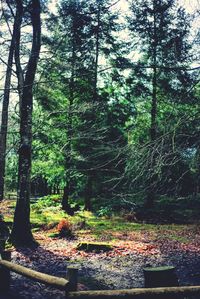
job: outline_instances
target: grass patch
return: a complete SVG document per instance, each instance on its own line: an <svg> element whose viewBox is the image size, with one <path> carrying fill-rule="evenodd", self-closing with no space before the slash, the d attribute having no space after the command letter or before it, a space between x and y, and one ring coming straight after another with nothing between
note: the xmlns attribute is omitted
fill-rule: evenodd
<svg viewBox="0 0 200 299"><path fill-rule="evenodd" d="M150 230L155 229L155 225L150 224L132 223L128 222L124 222L124 220L123 219L114 217L114 218L107 219L101 218L92 218L88 220L88 224L90 225L93 230L98 231L104 230L121 231L130 231L135 230L133 231L142 230Z"/></svg>
<svg viewBox="0 0 200 299"><path fill-rule="evenodd" d="M31 214L30 216L32 227L35 228L51 225L49 224L58 224L58 223L62 218L66 217L66 214L60 209L53 207L51 208L47 207L49 208L44 208L44 209L39 211L34 209L31 209Z"/></svg>
<svg viewBox="0 0 200 299"><path fill-rule="evenodd" d="M173 235L169 235L169 239L177 241L181 243L185 243L186 244L190 243L190 240L185 236Z"/></svg>
<svg viewBox="0 0 200 299"><path fill-rule="evenodd" d="M148 233L152 240L163 238L178 241L183 243L187 243L191 241L188 233L188 230L194 231L194 225L189 226L177 224L152 224L129 222L125 221L123 218L114 216L109 218L103 217L98 217L90 212L84 211L76 212L74 216L69 216L62 210L57 198L53 202L53 206L50 206L50 199L45 200L46 204L42 205L43 200L39 200L39 204L35 203L31 205L31 223L33 232L47 230L51 237L57 237L57 226L61 219L67 219L72 225L73 232L79 236L82 240L90 238L95 241L103 241L107 242L120 239L120 235L124 234L124 238L129 237L129 233L135 232L138 236L142 233ZM14 213L15 201L9 200L7 204L6 212L4 216L6 222L12 223Z"/></svg>

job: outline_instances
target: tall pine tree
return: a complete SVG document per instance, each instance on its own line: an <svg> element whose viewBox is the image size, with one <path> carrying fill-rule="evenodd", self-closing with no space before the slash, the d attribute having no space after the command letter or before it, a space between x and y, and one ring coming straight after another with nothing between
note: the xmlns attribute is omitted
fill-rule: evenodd
<svg viewBox="0 0 200 299"><path fill-rule="evenodd" d="M163 114L164 104L174 105L182 100L187 89L191 83L192 79L186 70L189 64L188 56L190 49L188 39L190 24L190 20L183 8L178 7L176 0L152 0L142 1L138 0L132 2L130 6L131 15L129 18L129 28L133 38L133 43L138 45L136 49L140 55L140 60L138 64L133 66L133 72L130 81L132 85L135 96L140 97L140 101L143 102L145 107L148 107L149 121L149 132L147 139L150 143L151 149L145 159L148 159L147 168L148 178L146 182L147 188L147 205L151 206L156 196L158 176L159 170L158 163L160 155L158 147L158 141L166 128L162 122L166 120L162 119ZM171 142L171 149L168 145L168 151L173 151ZM165 117L168 117L166 112ZM171 121L169 117L168 121Z"/></svg>

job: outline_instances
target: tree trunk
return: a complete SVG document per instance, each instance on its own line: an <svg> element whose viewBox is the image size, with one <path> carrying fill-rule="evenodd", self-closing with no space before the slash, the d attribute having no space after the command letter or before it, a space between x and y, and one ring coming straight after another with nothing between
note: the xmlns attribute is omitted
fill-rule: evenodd
<svg viewBox="0 0 200 299"><path fill-rule="evenodd" d="M97 95L97 90L98 74L98 70L99 54L99 41L100 25L100 4L98 4L97 20L96 37L95 54L95 63L94 80L94 102L96 101Z"/></svg>
<svg viewBox="0 0 200 299"><path fill-rule="evenodd" d="M151 136L151 140L153 143L156 139L157 133L157 77L156 60L156 52L155 50L154 57L154 64L155 66L153 68L153 78L152 82L153 90L152 96L151 113L151 130L150 134Z"/></svg>
<svg viewBox="0 0 200 299"><path fill-rule="evenodd" d="M197 171L196 172L196 195L200 193L200 145L197 145L196 160L196 167Z"/></svg>
<svg viewBox="0 0 200 299"><path fill-rule="evenodd" d="M18 181L18 191L17 202L15 211L13 227L11 235L11 239L14 244L20 246L29 245L33 243L33 238L31 230L30 219L30 186L31 164L32 135L32 118L33 96L33 86L40 50L41 40L40 2L39 0L32 0L31 7L31 18L33 30L33 36L31 53L29 59L23 87L22 94L20 112L20 139L19 158Z"/></svg>
<svg viewBox="0 0 200 299"><path fill-rule="evenodd" d="M69 87L69 99L67 126L67 137L68 139L67 144L65 148L65 176L66 184L64 188L64 192L62 200L62 209L69 214L73 214L73 210L71 208L69 204L69 197L71 189L71 179L72 157L72 129L73 124L72 117L72 111L74 100L74 87L75 67L76 53L75 40L75 31L76 25L74 17L72 17L72 34L73 32L72 41L72 46L71 67L71 77Z"/></svg>
<svg viewBox="0 0 200 299"><path fill-rule="evenodd" d="M91 173L90 175L89 173L85 189L85 205L84 209L88 211L91 211L92 207L91 201L93 193L93 181Z"/></svg>
<svg viewBox="0 0 200 299"><path fill-rule="evenodd" d="M69 185L67 185L64 187L64 191L62 201L62 209L68 214L72 216L73 216L74 212L72 208L70 207L69 202Z"/></svg>
<svg viewBox="0 0 200 299"><path fill-rule="evenodd" d="M66 183L64 188L64 192L62 200L62 209L66 212L70 214L71 213L71 209L69 203L69 198L71 187L71 170L72 164L71 166L72 160L72 117L71 110L73 102L73 98L71 97L73 94L73 92L71 91L69 108L68 119L67 131L68 143L65 149L65 177ZM72 87L73 86L69 87L72 88Z"/></svg>
<svg viewBox="0 0 200 299"><path fill-rule="evenodd" d="M18 26L15 35L15 58L16 72L18 81L18 85L19 103L19 111L21 114L21 105L22 97L24 82L24 78L23 71L21 66L20 55L20 46L21 30L20 26ZM22 1L21 0L17 0L17 6L19 13L19 18L20 24L22 23L23 9Z"/></svg>
<svg viewBox="0 0 200 299"><path fill-rule="evenodd" d="M2 108L1 128L0 131L0 201L2 201L4 196L4 178L5 174L6 158L7 132L8 128L8 111L10 96L10 86L11 82L12 70L13 60L16 43L16 35L17 33L20 29L22 19L21 16L21 10L20 6L17 5L15 18L14 21L12 37L10 46L9 51L7 66L5 82L4 88L4 92Z"/></svg>
<svg viewBox="0 0 200 299"><path fill-rule="evenodd" d="M156 162L155 143L157 135L157 38L156 17L156 13L155 0L154 0L153 4L154 8L154 28L153 49L153 69L152 88L152 92L151 113L151 122L150 133L150 137L152 144L153 153L150 153L150 155L153 155L152 162L150 162L150 163L149 170L150 168L148 187L147 193L146 206L147 208L151 208L153 206L156 196L155 184L156 184L155 166ZM151 160L150 157L149 160Z"/></svg>
<svg viewBox="0 0 200 299"><path fill-rule="evenodd" d="M93 95L93 108L91 118L88 120L91 122L95 121L95 115L97 107L96 106L98 96L97 91L98 77L98 73L99 53L99 46L100 40L99 42L100 36L100 17L101 15L100 4L98 4L97 19L96 33L95 40L96 38L95 49L95 56L94 75ZM91 211L92 207L91 198L92 200L93 194L93 177L95 176L95 172L93 169L92 173L90 169L87 174L87 182L85 188L85 210ZM91 141L91 145L93 142L94 141Z"/></svg>

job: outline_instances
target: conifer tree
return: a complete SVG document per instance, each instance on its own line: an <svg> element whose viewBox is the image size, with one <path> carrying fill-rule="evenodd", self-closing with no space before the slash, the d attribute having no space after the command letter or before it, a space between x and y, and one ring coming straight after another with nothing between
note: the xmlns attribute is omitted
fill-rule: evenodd
<svg viewBox="0 0 200 299"><path fill-rule="evenodd" d="M96 179L95 167L100 165L101 158L94 158L99 150L103 148L102 144L105 137L102 132L105 132L105 122L106 116L105 111L108 98L104 98L100 95L99 80L103 81L102 76L100 80L100 74L102 70L101 61L106 61L107 65L111 66L110 61L117 53L119 46L112 34L118 30L117 19L117 15L110 10L111 3L106 1L71 1L67 2L62 0L58 8L59 17L56 24L53 22L52 28L53 36L47 39L48 48L56 52L56 59L53 58L47 69L46 74L48 79L48 68L51 65L59 75L59 79L65 82L62 86L62 91L66 98L66 105L63 109L63 121L65 122L66 134L66 140L63 153L65 158L65 185L62 205L64 210L70 213L69 196L73 191L75 182L72 178L77 173L81 176L85 186L83 191L85 199L85 205L86 209L92 208L90 203Z"/></svg>
<svg viewBox="0 0 200 299"><path fill-rule="evenodd" d="M133 91L137 97L150 100L145 104L149 108L150 122L149 132L147 140L151 142L152 149L150 152L148 167L149 178L146 182L147 186L147 205L151 206L155 198L158 178L158 169L156 169L156 160L158 155L156 147L157 141L163 133L164 128L162 124L160 112L163 103L173 103L173 105L181 101L185 92L191 83L192 79L186 70L189 64L188 56L191 46L189 45L188 38L190 26L190 19L183 8L179 7L175 0L152 0L142 1L132 1L130 7L131 15L129 18L129 28L133 38L133 42L138 44L137 49L141 56L138 64L133 69L133 76L130 82L133 88Z"/></svg>

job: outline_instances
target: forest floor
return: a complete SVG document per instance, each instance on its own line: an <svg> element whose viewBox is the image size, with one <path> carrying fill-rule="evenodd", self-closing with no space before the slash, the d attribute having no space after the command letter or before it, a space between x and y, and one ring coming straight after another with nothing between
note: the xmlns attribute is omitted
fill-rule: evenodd
<svg viewBox="0 0 200 299"><path fill-rule="evenodd" d="M36 270L42 272L61 277L65 277L66 273L66 267L70 265L76 265L79 270L79 282L78 286L79 290L94 289L114 289L144 287L143 268L147 266L156 266L171 265L176 266L176 271L181 285L200 285L200 229L199 225L153 225L140 223L126 222L122 219L118 218L109 218L111 219L99 218L88 214L87 225L81 230L77 225L74 234L74 238L69 239L63 238L59 238L55 233L56 227L47 224L34 229L34 236L39 245L37 248L31 249L10 247L12 254L12 261ZM13 273L12 275L10 297L5 297L5 299L12 298L26 298L45 299L54 297L59 299L64 298L64 293L37 283ZM101 242L110 244L113 248L111 251L98 253L81 251L76 249L77 244L81 242ZM11 220L13 206L11 202L4 201L1 206L1 211L4 215L6 219Z"/></svg>

